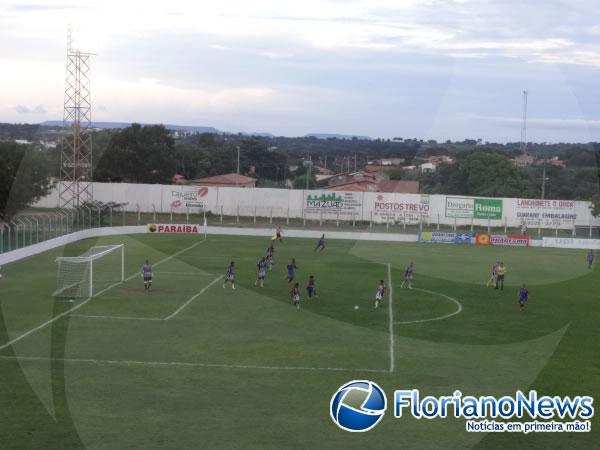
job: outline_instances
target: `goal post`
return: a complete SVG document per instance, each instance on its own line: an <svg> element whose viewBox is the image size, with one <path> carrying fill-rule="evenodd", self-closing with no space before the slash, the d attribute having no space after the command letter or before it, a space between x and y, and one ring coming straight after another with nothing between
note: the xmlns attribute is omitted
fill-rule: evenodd
<svg viewBox="0 0 600 450"><path fill-rule="evenodd" d="M57 286L52 295L56 297L92 297L103 289L124 281L124 244L117 245L94 246L81 255L73 257L56 257L57 269Z"/></svg>

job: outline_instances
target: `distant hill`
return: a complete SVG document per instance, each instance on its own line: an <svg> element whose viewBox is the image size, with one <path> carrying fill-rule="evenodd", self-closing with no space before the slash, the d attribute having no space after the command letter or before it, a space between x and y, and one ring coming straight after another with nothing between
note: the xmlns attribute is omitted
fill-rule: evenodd
<svg viewBox="0 0 600 450"><path fill-rule="evenodd" d="M372 138L367 136L358 136L338 134L318 133L310 133L312 134L307 134L303 137L313 137L319 139L323 139L327 140L328 139L351 140L355 139L358 140L372 140Z"/></svg>
<svg viewBox="0 0 600 450"><path fill-rule="evenodd" d="M223 132L213 127L199 126L187 126L164 124L167 129L174 131L186 131L190 132L222 134ZM122 122L92 122L92 127L102 129L121 129L129 127L132 123ZM64 123L61 121L46 121L41 123L42 126L55 127L61 127ZM150 124L141 124L145 126Z"/></svg>
<svg viewBox="0 0 600 450"><path fill-rule="evenodd" d="M235 135L263 137L271 138L275 136L271 132L240 132L222 131L213 127L203 126L178 125L170 124L162 124L168 129L174 131L182 131L196 133L228 134ZM315 138L325 140L329 139L346 140L373 140L368 136L336 134L332 133L311 133L304 136L306 138ZM92 127L100 129L121 129L129 127L132 124L128 122L92 122ZM43 122L39 125L50 127L63 127L63 121L52 120ZM141 124L144 125L155 125L153 124Z"/></svg>

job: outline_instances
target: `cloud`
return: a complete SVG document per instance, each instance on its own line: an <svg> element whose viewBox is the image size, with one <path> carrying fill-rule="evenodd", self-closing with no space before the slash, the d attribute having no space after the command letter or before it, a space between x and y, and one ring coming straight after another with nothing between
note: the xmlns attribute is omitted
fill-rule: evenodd
<svg viewBox="0 0 600 450"><path fill-rule="evenodd" d="M63 10L71 8L71 6L58 4L53 5L43 4L36 4L33 3L29 4L15 4L7 5L6 9L13 10L19 12L31 12L44 11L59 10Z"/></svg>
<svg viewBox="0 0 600 450"><path fill-rule="evenodd" d="M43 105L39 105L34 108L30 108L26 106L22 105L18 105L13 109L19 114L46 114L47 112L46 108Z"/></svg>
<svg viewBox="0 0 600 450"><path fill-rule="evenodd" d="M74 24L75 47L98 53L92 62L92 100L105 106L93 108L103 120L130 120L209 124L228 129L265 129L274 133L299 134L316 129L377 136L422 136L433 132L438 139L468 137L476 133L485 139L503 139L511 126L519 133L519 123L509 121L512 116L519 117L521 90L534 87L539 94L531 98L532 116L566 117L538 127L540 140L567 128L574 140L578 131L599 129L592 120L600 115L600 94L595 73L600 66L599 15L595 0L528 0L304 0L298 3L273 0L200 2L152 0L77 0L25 0L24 4L8 0L0 9L0 65L12 69L0 73L2 89L1 119L21 120L22 114L42 114L45 110L26 105L46 104L52 118L61 115L64 86L64 57L67 19ZM473 130L468 113L498 119L480 123L483 129ZM577 121L590 119L593 123L581 126Z"/></svg>

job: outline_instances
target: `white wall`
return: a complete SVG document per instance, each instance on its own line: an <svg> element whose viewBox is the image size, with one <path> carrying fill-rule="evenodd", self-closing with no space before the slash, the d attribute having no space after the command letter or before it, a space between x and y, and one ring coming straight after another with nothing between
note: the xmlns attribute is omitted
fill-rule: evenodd
<svg viewBox="0 0 600 450"><path fill-rule="evenodd" d="M424 223L454 225L474 225L495 227L507 225L513 227L526 223L529 228L550 228L571 229L575 226L600 226L600 219L591 217L589 202L518 199L511 198L497 199L502 211L492 219L478 217L471 211L457 213L452 203L480 204L490 200L467 197L436 195L318 191L252 188L224 188L170 185L155 185L116 183L93 183L94 199L104 202L125 203L127 211L162 212L198 212L202 209L218 214L248 216L281 217L317 219L363 220L381 222L393 221L410 224ZM58 207L58 193L56 189L40 201L34 206L52 208Z"/></svg>
<svg viewBox="0 0 600 450"><path fill-rule="evenodd" d="M0 266L36 255L80 240L103 236L108 236L150 233L147 225L142 226L108 227L90 229L68 234L23 248L0 254ZM366 240L396 242L417 242L418 235L379 233L347 232L339 232L327 231L327 239ZM270 228L259 228L207 227L204 231L210 235L262 236L267 237L272 236L274 230ZM311 238L318 239L323 231L315 230L294 230L286 229L285 237Z"/></svg>

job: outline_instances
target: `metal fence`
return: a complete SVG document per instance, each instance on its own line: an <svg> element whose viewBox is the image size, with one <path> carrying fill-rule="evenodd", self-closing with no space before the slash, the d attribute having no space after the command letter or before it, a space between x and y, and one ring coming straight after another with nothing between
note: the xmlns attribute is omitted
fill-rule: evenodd
<svg viewBox="0 0 600 450"><path fill-rule="evenodd" d="M450 225L434 220L397 219L384 222L373 220L360 220L358 214L339 212L292 211L288 209L261 207L246 207L241 205L234 209L235 213L223 214L224 208L217 208L218 213L206 212L191 208L184 212L159 213L155 211L145 212L138 208L134 213L121 208L84 206L75 210L45 210L31 209L15 217L9 223L0 223L0 253L6 252L31 245L67 234L91 228L145 225L150 223L177 224L203 224L205 219L209 226L260 227L273 227L280 226L301 229L343 230L350 231L414 234L425 231L446 231L472 233L481 232L495 234L528 234L531 238L554 237L597 237L600 233L597 227L575 227L568 229L531 228L526 231L490 221L486 226L475 226L472 221L456 221Z"/></svg>

